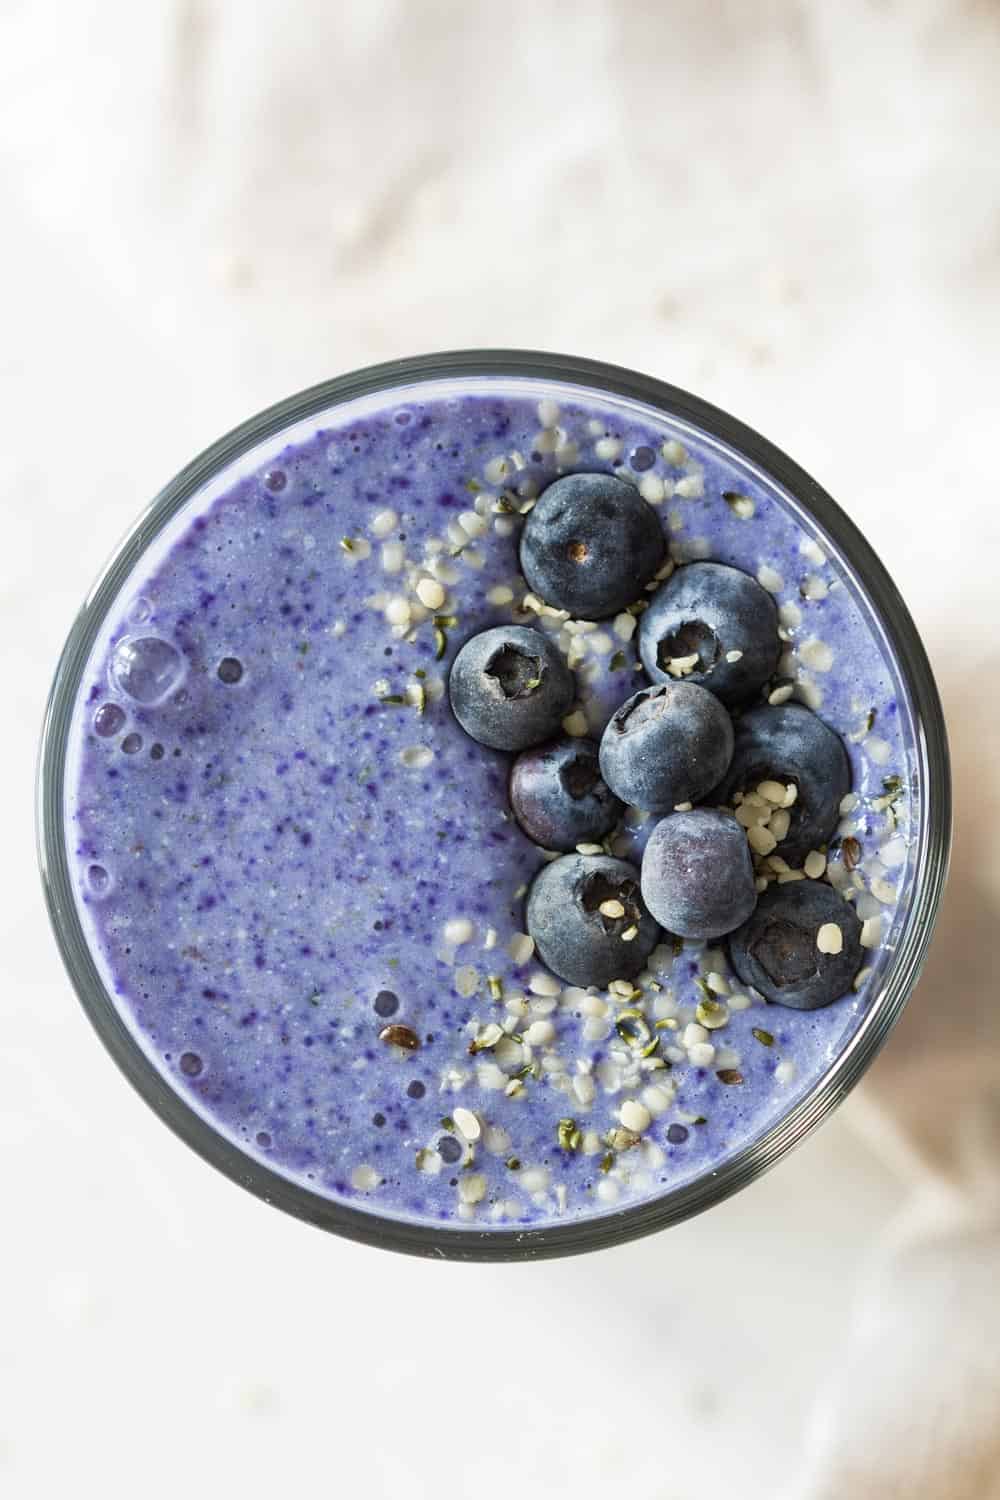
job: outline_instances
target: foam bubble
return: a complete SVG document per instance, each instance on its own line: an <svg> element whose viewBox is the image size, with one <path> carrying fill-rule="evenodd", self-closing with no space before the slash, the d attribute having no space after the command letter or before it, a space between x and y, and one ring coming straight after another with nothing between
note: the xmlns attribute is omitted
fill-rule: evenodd
<svg viewBox="0 0 1000 1500"><path fill-rule="evenodd" d="M123 709L118 704L111 702L106 702L99 707L95 714L93 722L94 731L99 737L108 738L113 737L123 726L126 720L126 715Z"/></svg>
<svg viewBox="0 0 1000 1500"><path fill-rule="evenodd" d="M162 703L180 683L185 673L185 661L177 647L167 640L154 636L127 637L118 642L113 651L110 668L110 675L115 686L134 701L149 706Z"/></svg>
<svg viewBox="0 0 1000 1500"><path fill-rule="evenodd" d="M242 663L235 657L225 657L219 663L217 670L218 677L224 684L231 685L238 683L244 675L244 669Z"/></svg>

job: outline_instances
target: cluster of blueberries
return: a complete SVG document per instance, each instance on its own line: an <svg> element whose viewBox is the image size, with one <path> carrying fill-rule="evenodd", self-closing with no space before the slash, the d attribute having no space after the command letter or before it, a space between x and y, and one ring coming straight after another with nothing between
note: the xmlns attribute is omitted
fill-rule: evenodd
<svg viewBox="0 0 1000 1500"><path fill-rule="evenodd" d="M775 674L781 648L775 602L754 577L714 562L692 562L674 571L651 596L638 624L638 650L649 684L629 698L611 717L599 743L559 733L576 695L574 674L551 638L528 626L495 627L471 637L457 654L448 679L451 708L466 733L484 745L516 754L509 782L512 813L532 841L562 856L542 866L526 897L526 926L545 965L569 984L599 986L638 974L665 930L682 938L728 939L731 962L741 980L775 1002L805 1010L828 1004L847 991L861 964L860 922L852 907L826 882L807 880L772 885L759 897L747 834L730 809L735 800L768 782L795 788L780 853L791 860L825 846L836 828L841 800L850 787L850 765L841 739L809 709L798 703L748 705ZM632 485L603 473L560 477L544 491L525 521L520 544L521 569L535 595L579 620L607 619L639 597L664 563L665 542L658 518ZM660 816L646 844L641 869L605 853L579 853L579 845L601 844L617 826L628 804ZM831 922L841 931L838 952L819 951L817 932Z"/></svg>

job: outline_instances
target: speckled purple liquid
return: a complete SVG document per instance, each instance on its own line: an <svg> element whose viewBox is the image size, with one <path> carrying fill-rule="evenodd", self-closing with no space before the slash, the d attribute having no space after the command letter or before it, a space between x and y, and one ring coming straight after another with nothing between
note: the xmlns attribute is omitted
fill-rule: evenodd
<svg viewBox="0 0 1000 1500"><path fill-rule="evenodd" d="M71 738L67 824L84 925L109 991L151 1061L214 1128L282 1174L376 1215L496 1230L611 1213L705 1173L773 1124L827 1069L873 995L907 904L909 852L918 811L907 796L913 731L891 664L847 570L771 481L714 440L625 399L509 377L415 385L350 404L257 450L187 506L138 565L93 651ZM467 636L490 625L525 619L555 633L575 664L581 697L569 727L597 734L615 706L643 683L627 618L586 627L538 612L517 572L518 513L558 472L612 469L637 484L660 516L676 563L709 556L759 576L780 604L786 647L780 675L843 736L853 763L855 805L845 807L839 835L861 844L860 859L831 848L829 874L866 920L867 966L857 990L825 1010L805 1014L766 1004L741 988L721 949L664 941L639 981L640 999L560 988L526 950L522 894L543 857L509 818L506 757L471 742L452 718L444 688L451 659ZM691 1026L707 983L729 1010L709 1067L690 1061ZM609 1148L624 1102L645 1098L652 1118L637 1147ZM646 1058L614 1024L627 1006L640 1008L661 1040L656 1056ZM649 824L630 812L616 850L638 861ZM387 1022L411 1027L421 1045L410 1051L378 1039ZM470 1055L469 1040L497 1022L505 1041Z"/></svg>

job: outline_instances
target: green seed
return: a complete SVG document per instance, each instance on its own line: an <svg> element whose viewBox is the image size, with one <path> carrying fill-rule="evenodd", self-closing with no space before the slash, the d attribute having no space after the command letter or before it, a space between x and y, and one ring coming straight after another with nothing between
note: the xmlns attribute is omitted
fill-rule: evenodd
<svg viewBox="0 0 1000 1500"><path fill-rule="evenodd" d="M630 1008L620 1012L615 1024L616 1030L621 1039L633 1047L645 1046L650 1040L651 1032L645 1017L640 1010Z"/></svg>
<svg viewBox="0 0 1000 1500"><path fill-rule="evenodd" d="M726 1025L729 1019L728 1007L714 999L703 999L696 1008L696 1018L698 1022L710 1030L718 1029Z"/></svg>

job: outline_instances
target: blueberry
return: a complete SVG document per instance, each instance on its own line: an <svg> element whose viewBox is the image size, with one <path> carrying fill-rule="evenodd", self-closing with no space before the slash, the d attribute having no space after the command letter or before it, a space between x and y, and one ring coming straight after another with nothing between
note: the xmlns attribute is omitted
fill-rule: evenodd
<svg viewBox="0 0 1000 1500"><path fill-rule="evenodd" d="M641 893L648 910L664 928L682 937L702 939L726 934L746 921L757 902L753 865L745 832L732 815L714 809L698 808L666 817L655 826L646 846L642 862Z"/></svg>
<svg viewBox="0 0 1000 1500"><path fill-rule="evenodd" d="M849 991L862 962L861 922L853 908L827 883L808 880L772 886L762 894L750 919L728 939L731 963L742 982L758 990L769 1001L796 1009L809 1010L828 1005ZM840 929L842 946L837 954L821 952L817 944L817 933L828 923Z"/></svg>
<svg viewBox="0 0 1000 1500"><path fill-rule="evenodd" d="M479 742L496 749L515 751L540 743L557 731L575 696L574 676L553 641L530 627L509 626L489 629L472 637L459 651L450 671L449 690L452 709L466 733Z"/></svg>
<svg viewBox="0 0 1000 1500"><path fill-rule="evenodd" d="M742 702L754 695L774 673L780 653L777 610L773 599L755 579L735 568L712 562L694 562L678 569L654 594L648 609L639 620L639 653L647 673L653 681L671 681L670 663L697 656L697 663L684 680L707 687L727 705ZM728 653L742 653L736 661L728 661Z"/></svg>
<svg viewBox="0 0 1000 1500"><path fill-rule="evenodd" d="M800 857L826 843L837 826L840 802L850 788L851 772L846 750L838 735L804 705L792 703L779 706L764 705L747 712L737 721L734 754L726 777L711 796L714 803L731 803L735 792L750 792L766 780L796 785L796 801L789 807L789 833L778 844L783 857Z"/></svg>
<svg viewBox="0 0 1000 1500"><path fill-rule="evenodd" d="M733 748L733 727L729 715L718 699L701 687L687 682L670 682L641 689L616 711L605 729L600 746L600 768L606 783L621 800L649 811L666 812L683 802L698 802L717 785L728 769Z"/></svg>
<svg viewBox="0 0 1000 1500"><path fill-rule="evenodd" d="M601 777L596 743L586 738L561 738L537 748L525 751L514 761L509 786L510 803L516 819L527 836L546 849L572 851L579 843L599 842L613 829L624 811L622 804L610 791Z"/></svg>
<svg viewBox="0 0 1000 1500"><path fill-rule="evenodd" d="M629 864L613 857L569 854L543 866L530 887L526 905L526 926L540 958L558 977L571 984L604 986L615 978L631 978L642 969L659 936L659 927L641 903L639 872Z"/></svg>
<svg viewBox="0 0 1000 1500"><path fill-rule="evenodd" d="M656 513L629 483L602 473L568 475L555 481L540 496L525 522L520 545L520 565L531 589L550 604L569 611L573 617L591 620L613 615L638 597L663 561L665 549L664 536Z"/></svg>

